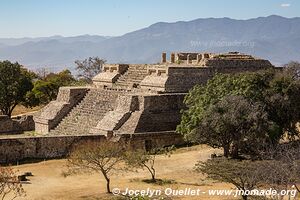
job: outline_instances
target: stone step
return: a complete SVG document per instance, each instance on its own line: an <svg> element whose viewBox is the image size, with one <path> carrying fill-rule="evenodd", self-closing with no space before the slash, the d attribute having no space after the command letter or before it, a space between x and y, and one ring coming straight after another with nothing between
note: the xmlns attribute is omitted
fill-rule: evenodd
<svg viewBox="0 0 300 200"><path fill-rule="evenodd" d="M84 125L81 123L80 122L80 127L78 128L79 123L75 122L64 122L63 124L57 127L58 131L60 128L60 130L64 129L63 130L69 129L68 130L74 129L79 130L89 129L90 125L94 125L95 123L96 122L92 123L87 123Z"/></svg>
<svg viewBox="0 0 300 200"><path fill-rule="evenodd" d="M122 81L123 82L119 82L114 85L119 86L127 87L131 86L133 83L126 82Z"/></svg>
<svg viewBox="0 0 300 200"><path fill-rule="evenodd" d="M79 104L81 105L76 108L81 109L87 108L94 109L99 109L107 107L110 107L110 103L109 102L105 102L100 104L95 104L95 102L85 102L81 104Z"/></svg>
<svg viewBox="0 0 300 200"><path fill-rule="evenodd" d="M86 116L94 115L96 116L104 114L109 110L112 110L110 109L100 109L96 111L91 109L86 108L81 110L75 112L75 111L69 114L68 117L79 117L87 115Z"/></svg>
<svg viewBox="0 0 300 200"><path fill-rule="evenodd" d="M73 111L69 113L68 116L73 116L77 115L81 113L96 113L94 114L106 112L108 110L112 108L111 106L107 107L109 106L103 107L105 106L101 107L98 107L94 108L87 105L86 107L77 108L73 110L71 110Z"/></svg>
<svg viewBox="0 0 300 200"><path fill-rule="evenodd" d="M142 69L147 70L147 66L129 66L128 70L144 70Z"/></svg>
<svg viewBox="0 0 300 200"><path fill-rule="evenodd" d="M136 82L140 82L145 78L143 77L139 78L133 77L127 77L126 80L123 79L123 81L128 81ZM122 79L121 80L122 82Z"/></svg>
<svg viewBox="0 0 300 200"><path fill-rule="evenodd" d="M132 76L129 76L125 77L121 77L117 80L120 81L125 81L129 80L140 81L138 82L142 81L145 77L136 77L134 76L130 77Z"/></svg>
<svg viewBox="0 0 300 200"><path fill-rule="evenodd" d="M99 121L104 117L105 113L113 109L114 104L119 92L115 91L99 90L95 89L91 89L87 94L83 100L75 107L71 111L58 125L55 129L50 131L50 135L60 135L85 134L89 134L88 132L92 127L96 126Z"/></svg>
<svg viewBox="0 0 300 200"><path fill-rule="evenodd" d="M138 71L140 72L138 72L130 71L125 74L130 75L142 75L143 76L148 74L147 71L143 72Z"/></svg>
<svg viewBox="0 0 300 200"><path fill-rule="evenodd" d="M118 79L127 78L143 79L145 76L146 78L146 75L142 75L130 74L126 74L122 76Z"/></svg>

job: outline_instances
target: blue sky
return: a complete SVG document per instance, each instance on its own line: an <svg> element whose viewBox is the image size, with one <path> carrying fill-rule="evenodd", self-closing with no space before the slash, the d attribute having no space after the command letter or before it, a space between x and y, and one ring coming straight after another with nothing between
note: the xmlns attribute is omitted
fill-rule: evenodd
<svg viewBox="0 0 300 200"><path fill-rule="evenodd" d="M266 16L274 14L286 17L299 17L300 13L300 0L190 0L0 0L0 37L33 37L57 35L70 36L86 34L97 35L115 36L146 27L154 23L162 21L166 22L187 21L198 18L219 17L228 17L238 19L242 19L255 18L261 16Z"/></svg>

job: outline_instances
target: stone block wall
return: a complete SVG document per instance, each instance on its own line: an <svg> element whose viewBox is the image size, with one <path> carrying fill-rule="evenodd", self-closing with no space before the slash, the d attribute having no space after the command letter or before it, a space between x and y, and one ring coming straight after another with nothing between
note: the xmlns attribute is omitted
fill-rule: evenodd
<svg viewBox="0 0 300 200"><path fill-rule="evenodd" d="M136 111L137 110L139 105L138 101L138 97L134 95L129 95L123 94L125 95L119 95L117 99L115 109L112 111L107 112L103 118L98 122L96 127L91 128L90 133L93 134L103 134L107 136L107 135L115 130L119 129L129 118L132 112Z"/></svg>
<svg viewBox="0 0 300 200"><path fill-rule="evenodd" d="M56 101L52 101L34 116L35 126L35 128L36 132L40 133L45 134L49 133L50 129L53 129L62 119L62 118L66 116L74 106L80 102L89 90L89 88L73 87L60 87L58 95Z"/></svg>
<svg viewBox="0 0 300 200"><path fill-rule="evenodd" d="M162 94L160 95L146 95L142 97L143 99L141 102L140 110L141 114L138 122L136 126L135 131L137 133L145 132L172 131L176 129L176 126L180 123L181 115L180 111L185 107L183 101L185 94Z"/></svg>
<svg viewBox="0 0 300 200"><path fill-rule="evenodd" d="M0 163L10 163L14 164L18 161L29 159L43 159L58 158L65 157L69 152L73 145L79 142L84 141L92 140L97 141L106 140L105 136L101 136L64 136L58 137L60 136L50 137L30 137L8 138L0 138Z"/></svg>
<svg viewBox="0 0 300 200"><path fill-rule="evenodd" d="M216 68L229 68L233 69L236 68L240 68L245 70L250 69L248 70L257 69L261 69L273 67L271 63L267 60L257 59L245 59L241 60L235 59L210 59L205 62L206 66L210 66Z"/></svg>
<svg viewBox="0 0 300 200"><path fill-rule="evenodd" d="M22 115L15 117L10 118L9 116L5 115L0 115L0 134L17 134L21 133L25 131L32 131L35 129L35 125L33 120L33 116L31 115Z"/></svg>
<svg viewBox="0 0 300 200"><path fill-rule="evenodd" d="M100 142L108 139L102 135L87 135L85 136L58 136L36 137L32 137L0 138L0 163L11 164L15 164L18 162L30 159L44 159L63 158L67 156L74 145L80 142L93 141L98 141ZM184 142L182 136L178 134L173 131L167 132L161 132L143 133L131 135L132 134L123 134L117 137L116 142L126 142L134 148L138 148L143 149L151 147L151 148L168 146L176 144L183 144Z"/></svg>
<svg viewBox="0 0 300 200"><path fill-rule="evenodd" d="M189 91L194 85L199 84L204 84L207 80L211 78L213 74L213 70L211 68L197 67L180 67L176 66L176 67L169 66L165 68L165 72L163 73L154 72L146 77L141 83L141 89L145 91L155 91L163 93L177 93L181 92L185 93ZM155 69L158 70L160 69Z"/></svg>
<svg viewBox="0 0 300 200"><path fill-rule="evenodd" d="M15 123L14 122L9 116L5 115L0 115L0 134L3 133L1 134L10 133L19 133L22 132L18 129L20 128L15 127Z"/></svg>
<svg viewBox="0 0 300 200"><path fill-rule="evenodd" d="M22 131L31 131L35 130L35 124L33 119L33 115L22 115L18 116L12 117L12 119Z"/></svg>
<svg viewBox="0 0 300 200"><path fill-rule="evenodd" d="M169 94L149 95L143 94L145 95L139 95L137 100L139 105L135 107L135 109L131 110L130 115L127 120L121 124L123 125L113 130L117 134L125 134L146 133L164 131L174 131L179 123L181 116L180 110L184 108L183 101L185 94ZM104 123L102 122L98 124L100 128L100 125Z"/></svg>
<svg viewBox="0 0 300 200"><path fill-rule="evenodd" d="M107 87L112 87L114 82L115 83L118 79L118 78L126 72L129 67L129 65L125 64L108 64L110 65L105 65L102 72L97 75L93 78L93 83L96 87L100 88Z"/></svg>
<svg viewBox="0 0 300 200"><path fill-rule="evenodd" d="M185 144L183 137L179 134L174 131L166 131L162 132L151 132L147 133L147 132L143 133L129 134L122 134L120 140L121 141L129 143L132 148L137 149L144 149L148 150L151 148L159 148L174 145L181 145Z"/></svg>
<svg viewBox="0 0 300 200"><path fill-rule="evenodd" d="M166 66L163 68L148 68L149 73L148 74L141 83L141 89L145 91L155 91L159 93L185 93L189 91L192 87L198 84L205 84L208 80L212 78L215 73L231 73L248 72L261 70L271 68L273 67L269 61L263 60L248 60L241 62L237 60L221 60L220 62L216 62L212 60L207 63L213 66L210 66L171 66Z"/></svg>
<svg viewBox="0 0 300 200"><path fill-rule="evenodd" d="M197 84L205 84L209 78L210 79L213 75L213 71L209 68L191 67L169 67L168 74L168 78L165 85L165 92L188 92L191 88Z"/></svg>

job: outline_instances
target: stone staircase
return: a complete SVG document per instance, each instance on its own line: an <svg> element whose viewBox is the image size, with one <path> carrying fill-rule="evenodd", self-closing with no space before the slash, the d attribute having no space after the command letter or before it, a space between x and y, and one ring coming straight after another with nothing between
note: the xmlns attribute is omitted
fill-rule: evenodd
<svg viewBox="0 0 300 200"><path fill-rule="evenodd" d="M113 110L117 97L120 92L97 89L91 89L86 95L82 101L70 111L68 115L60 122L56 128L50 131L49 135L85 135L89 134L90 128L95 127L97 124L104 116L106 112Z"/></svg>
<svg viewBox="0 0 300 200"><path fill-rule="evenodd" d="M118 80L114 83L113 88L129 89L134 88L139 88L139 85L142 80L147 76L147 65L129 65L129 67L127 71L120 77L119 76Z"/></svg>

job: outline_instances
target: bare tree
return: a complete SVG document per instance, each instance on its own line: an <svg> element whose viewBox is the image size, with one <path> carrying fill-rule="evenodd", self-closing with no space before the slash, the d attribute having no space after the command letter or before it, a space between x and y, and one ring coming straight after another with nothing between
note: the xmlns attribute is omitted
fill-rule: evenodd
<svg viewBox="0 0 300 200"><path fill-rule="evenodd" d="M195 167L196 171L206 174L209 178L220 181L230 183L234 185L241 191L243 191L242 196L243 199L246 200L248 199L248 195L246 195L246 191L249 191L259 187L262 182L262 175L260 169L261 163L258 161L255 162L247 160L242 161L236 160L232 160L225 158L216 158L203 162L198 162Z"/></svg>
<svg viewBox="0 0 300 200"><path fill-rule="evenodd" d="M74 61L77 66L76 65L76 69L78 72L78 77L81 78L85 79L86 81L90 83L92 80L92 78L102 71L102 68L106 61L106 60L98 58L99 57L90 57L81 61L79 60Z"/></svg>
<svg viewBox="0 0 300 200"><path fill-rule="evenodd" d="M107 193L111 193L110 186L110 175L118 170L121 170L120 164L123 160L124 149L124 145L115 142L107 141L98 142L88 141L90 142L85 142L75 146L73 150L72 150L68 159L68 170L66 173L66 175L77 173L87 173L93 171L97 172L103 175L106 181L106 189Z"/></svg>
<svg viewBox="0 0 300 200"><path fill-rule="evenodd" d="M292 78L297 79L299 79L300 77L300 63L296 61L292 61L288 63L283 66L285 68L283 68L285 73L289 74Z"/></svg>
<svg viewBox="0 0 300 200"><path fill-rule="evenodd" d="M274 188L276 188L279 190L287 189L289 187L293 185L299 194L300 192L300 185L299 187L300 181L300 141L295 141L297 142L292 142L270 147L266 149L262 153L262 158L266 160L263 165L263 169L267 172L268 176L264 176L264 182Z"/></svg>
<svg viewBox="0 0 300 200"><path fill-rule="evenodd" d="M126 164L131 167L135 168L146 169L151 175L151 180L152 182L156 182L156 173L155 162L157 155L161 155L170 156L172 152L175 148L172 146L170 147L160 148L156 148L149 151L141 150L130 150L126 152L125 157Z"/></svg>
<svg viewBox="0 0 300 200"><path fill-rule="evenodd" d="M8 167L1 167L0 165L0 198L1 200L8 199L14 199L21 196L25 195L25 192L20 182L14 172L12 168Z"/></svg>
<svg viewBox="0 0 300 200"><path fill-rule="evenodd" d="M292 142L275 146L265 146L265 148L260 154L260 160L242 160L244 161L221 158L212 159L205 162L199 162L196 166L197 171L205 174L212 179L230 183L236 186L240 190L244 191L267 187L276 189L280 195L282 190L287 190L293 185L299 194L300 192L299 188L300 180L300 141L297 142ZM277 195L271 198L279 199L283 199L284 196ZM242 195L244 200L248 199L247 195Z"/></svg>
<svg viewBox="0 0 300 200"><path fill-rule="evenodd" d="M38 79L42 79L40 80L44 79L51 73L50 70L44 67L42 68L40 68L35 71L36 74Z"/></svg>

